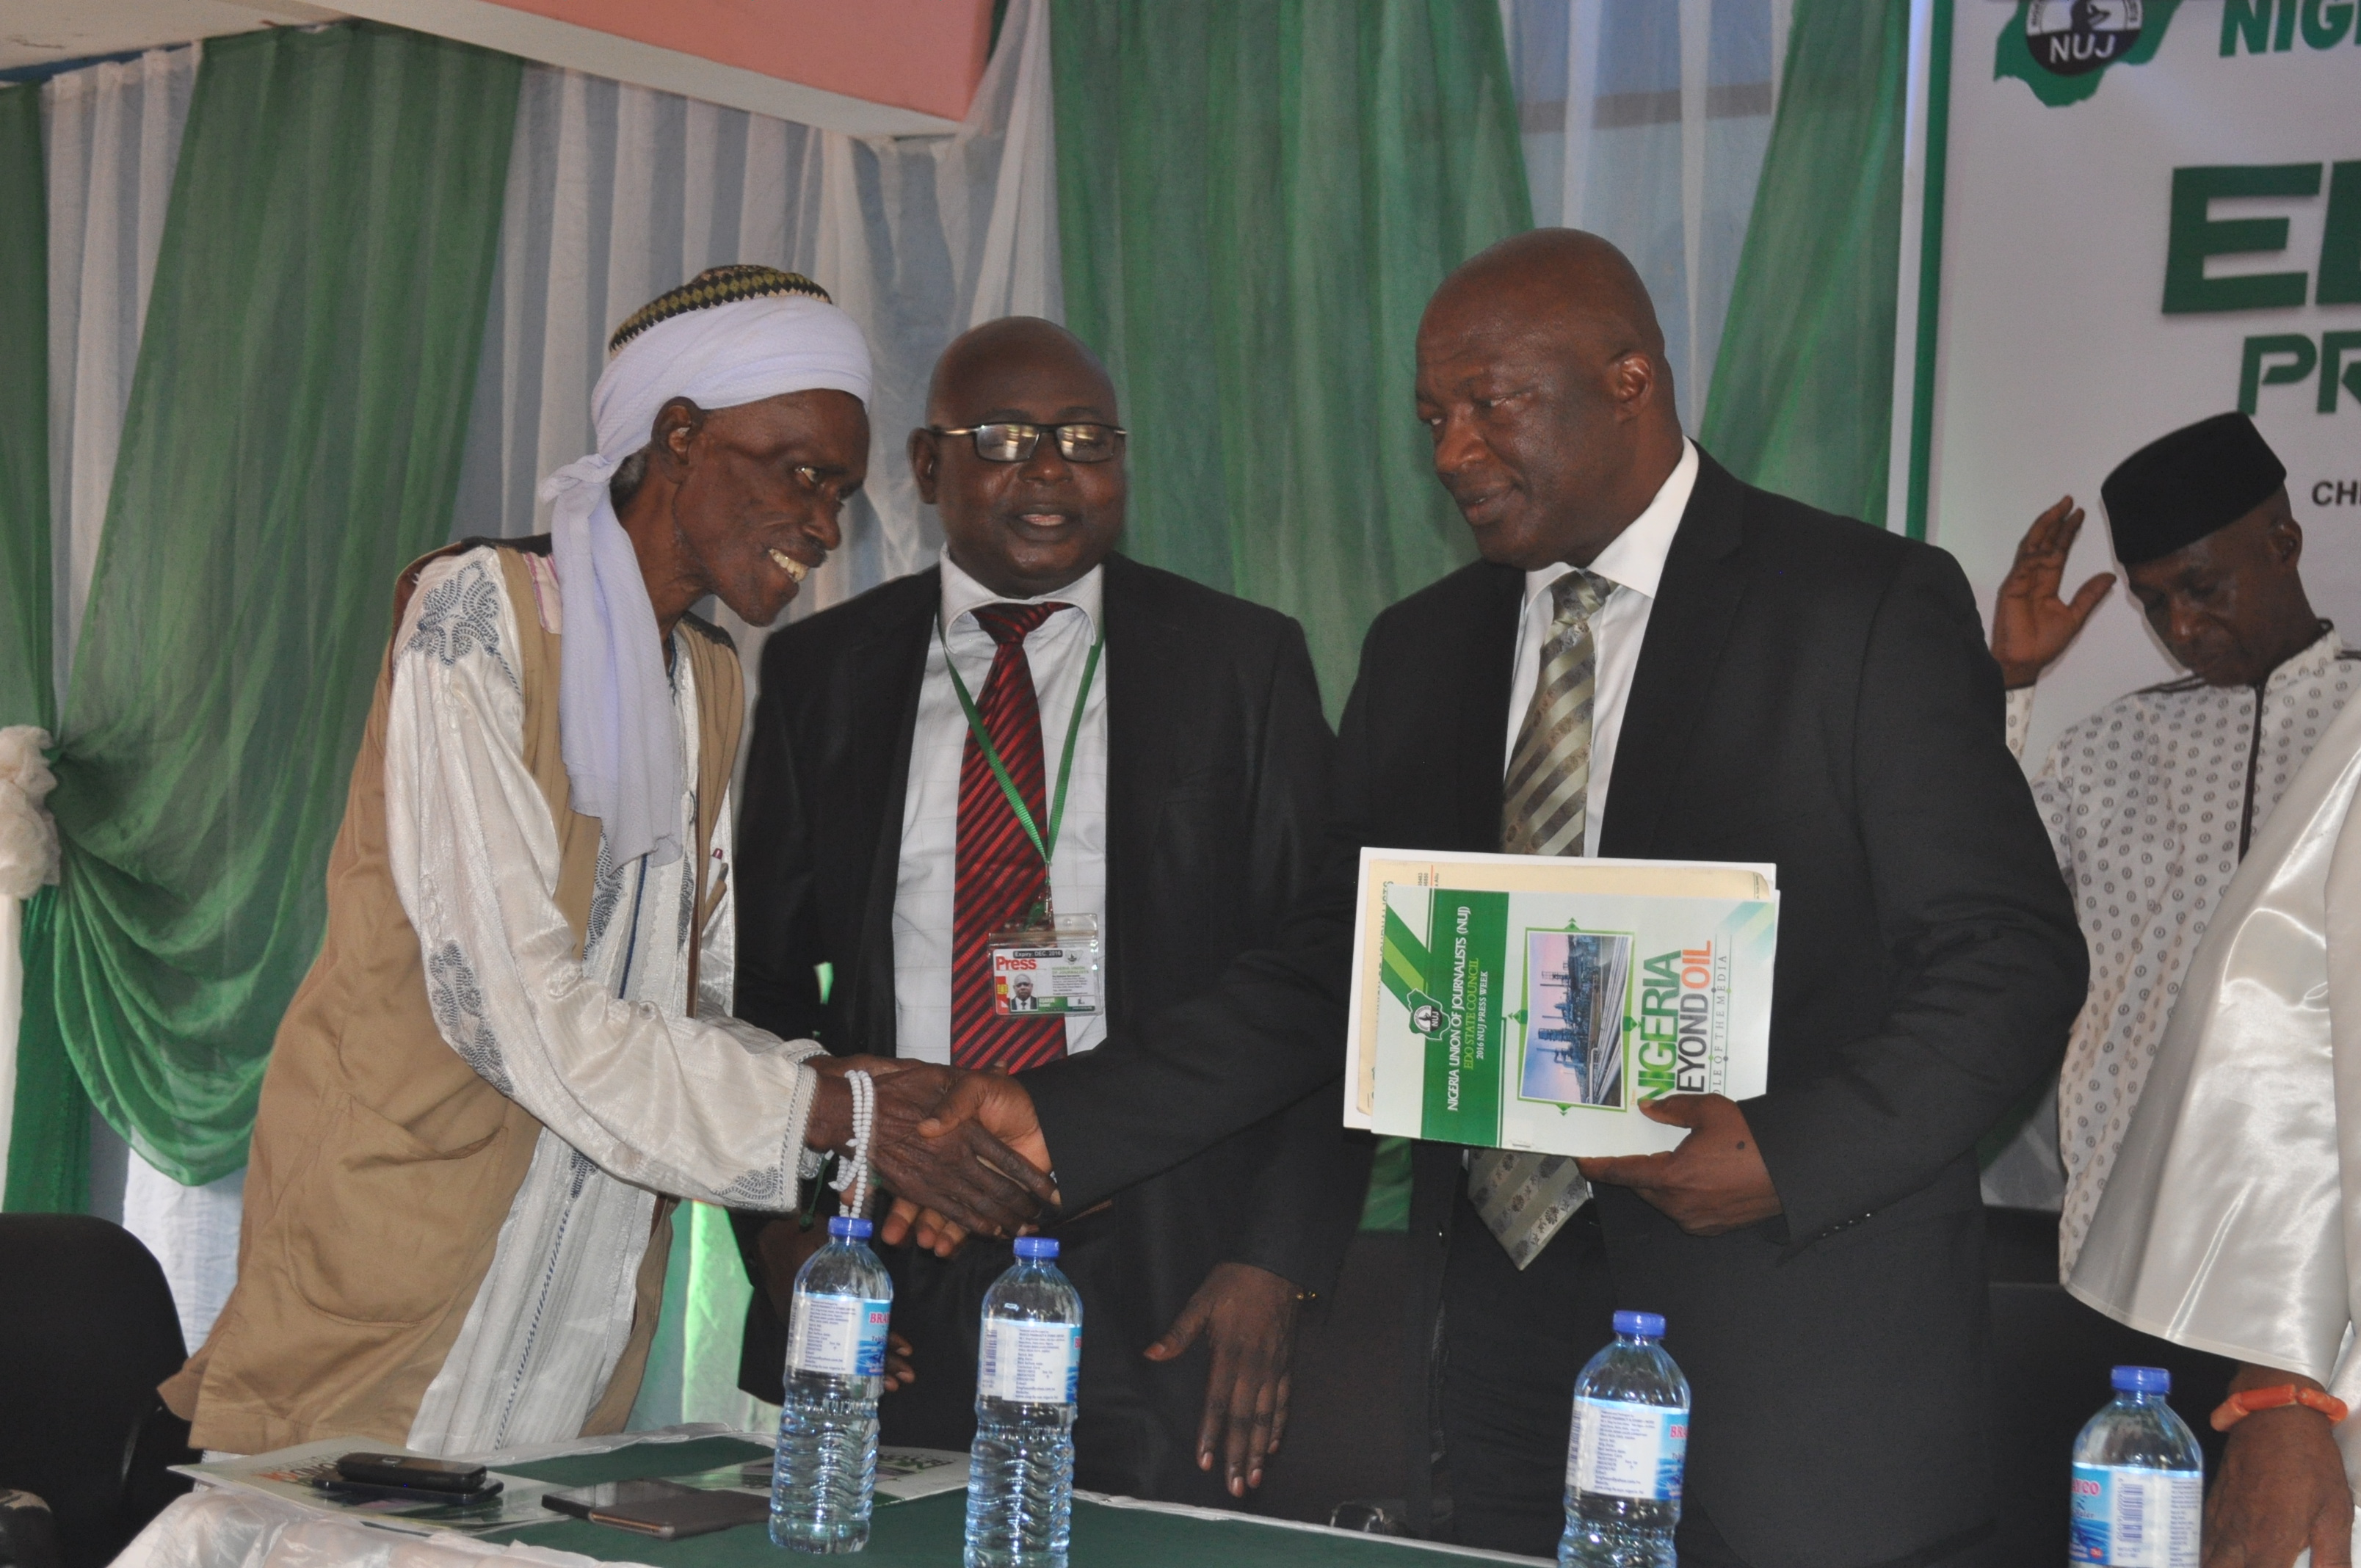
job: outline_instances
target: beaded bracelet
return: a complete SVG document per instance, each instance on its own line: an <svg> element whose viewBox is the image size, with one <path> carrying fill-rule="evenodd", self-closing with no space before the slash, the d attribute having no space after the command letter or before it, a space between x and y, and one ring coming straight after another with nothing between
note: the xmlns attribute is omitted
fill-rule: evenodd
<svg viewBox="0 0 2361 1568"><path fill-rule="evenodd" d="M847 1154L830 1185L847 1196L846 1211L856 1217L865 1215L869 1193L869 1151L873 1126L874 1090L870 1073L853 1069L844 1075L851 1098L851 1135Z"/></svg>
<svg viewBox="0 0 2361 1568"><path fill-rule="evenodd" d="M2235 1393L2211 1414L2211 1424L2216 1431L2226 1431L2249 1415L2265 1409L2299 1404L2324 1414L2333 1425L2343 1422L2349 1413L2346 1403L2319 1390L2290 1384Z"/></svg>

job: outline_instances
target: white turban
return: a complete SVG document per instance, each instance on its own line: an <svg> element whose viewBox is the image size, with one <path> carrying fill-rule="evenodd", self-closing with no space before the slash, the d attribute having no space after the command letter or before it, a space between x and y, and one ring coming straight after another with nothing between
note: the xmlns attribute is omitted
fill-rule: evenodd
<svg viewBox="0 0 2361 1568"><path fill-rule="evenodd" d="M783 292L688 310L646 327L620 345L593 391L593 413L599 450L552 473L539 487L542 499L555 502L551 532L563 609L560 697L561 743L575 810L601 818L611 864L620 867L645 854L663 865L683 853L678 819L686 776L655 615L631 543L613 512L609 485L620 461L651 444L654 417L675 396L713 411L809 389L837 389L867 400L873 383L866 341L851 318L835 305L806 294Z"/></svg>

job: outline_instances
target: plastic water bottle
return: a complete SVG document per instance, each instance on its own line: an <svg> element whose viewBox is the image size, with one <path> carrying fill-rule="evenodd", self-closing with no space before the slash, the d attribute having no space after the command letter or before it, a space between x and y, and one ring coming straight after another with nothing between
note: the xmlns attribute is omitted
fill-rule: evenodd
<svg viewBox="0 0 2361 1568"><path fill-rule="evenodd" d="M1071 1432L1076 1409L1082 1314L1079 1294L1054 1264L1060 1244L1047 1237L1027 1236L1016 1240L1016 1261L989 1289L983 1307L976 1418L968 1486L964 1568L1067 1568L1074 1448Z"/></svg>
<svg viewBox="0 0 2361 1568"><path fill-rule="evenodd" d="M2195 1435L2166 1401L2171 1376L2166 1369L2129 1365L2114 1367L2111 1381L2117 1394L2083 1428L2073 1449L2070 1562L2127 1568L2197 1568L2200 1559L2203 1459Z"/></svg>
<svg viewBox="0 0 2361 1568"><path fill-rule="evenodd" d="M1561 1568L1675 1568L1675 1530L1679 1519L1691 1398L1689 1383L1660 1344L1665 1321L1656 1313L1620 1310L1614 1315L1615 1341L1592 1358L1576 1379L1565 1494L1566 1524L1557 1554Z"/></svg>
<svg viewBox="0 0 2361 1568"><path fill-rule="evenodd" d="M873 1225L867 1220L838 1216L829 1221L829 1243L807 1262L796 1277L769 1524L771 1539L778 1546L818 1553L859 1552L869 1539L878 1444L877 1407L882 1387L892 1295L891 1280L868 1243Z"/></svg>

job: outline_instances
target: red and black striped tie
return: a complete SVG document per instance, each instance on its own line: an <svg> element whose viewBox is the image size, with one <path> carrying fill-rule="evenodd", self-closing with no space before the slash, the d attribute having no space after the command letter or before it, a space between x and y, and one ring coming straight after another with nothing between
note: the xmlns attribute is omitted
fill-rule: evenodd
<svg viewBox="0 0 2361 1568"><path fill-rule="evenodd" d="M1058 1058L1065 1050L1066 1028L1060 1015L1001 1015L994 1009L988 945L994 933L1022 917L1047 894L1048 872L971 730L962 752L956 835L951 1045L952 1064L962 1069L1020 1070ZM1041 728L1034 684L1024 645L1026 637L1065 603L988 604L972 612L998 647L975 707L1038 829L1048 831Z"/></svg>

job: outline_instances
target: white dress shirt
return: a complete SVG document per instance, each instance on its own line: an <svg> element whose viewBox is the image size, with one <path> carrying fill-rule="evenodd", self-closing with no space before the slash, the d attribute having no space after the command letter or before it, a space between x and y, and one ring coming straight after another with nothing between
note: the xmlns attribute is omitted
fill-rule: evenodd
<svg viewBox="0 0 2361 1568"><path fill-rule="evenodd" d="M961 767L969 725L950 678L942 638L930 637L915 724L903 818L894 927L898 1054L938 1064L950 1062L955 859ZM1087 656L1103 623L1103 568L1096 567L1071 586L1029 600L1007 600L963 572L945 548L940 557L942 623L962 679L979 704L997 646L972 614L981 605L1058 601L1075 608L1050 615L1025 641L1042 728L1045 805L1054 800L1060 759ZM1051 904L1059 916L1096 915L1104 927L1105 909L1108 657L1103 651L1086 703L1050 876ZM1069 1015L1065 1020L1069 1053L1090 1050L1106 1036L1104 1014Z"/></svg>
<svg viewBox="0 0 2361 1568"><path fill-rule="evenodd" d="M1595 688L1583 854L1597 855L1622 717L1667 554L1691 495L1699 468L1698 450L1685 438L1680 460L1647 507L1591 564L1588 570L1616 585L1589 621L1595 651ZM1558 563L1527 574L1512 679L1508 729L1503 753L1504 780L1536 687L1543 650L1555 609L1550 586L1576 568Z"/></svg>

